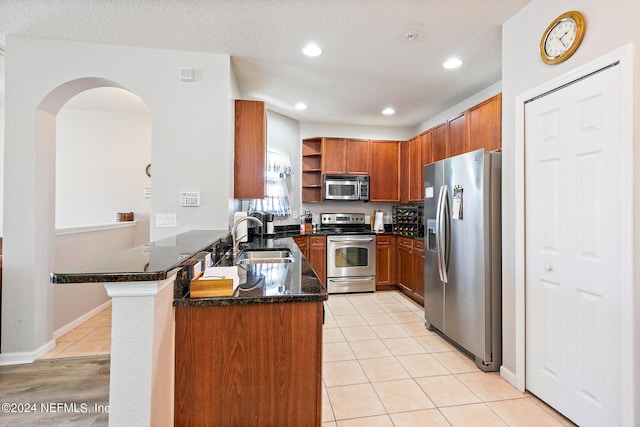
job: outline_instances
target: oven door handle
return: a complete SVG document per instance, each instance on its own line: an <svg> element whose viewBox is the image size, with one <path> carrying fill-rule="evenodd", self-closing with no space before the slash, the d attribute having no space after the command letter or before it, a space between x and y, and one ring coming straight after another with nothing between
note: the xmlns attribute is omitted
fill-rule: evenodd
<svg viewBox="0 0 640 427"><path fill-rule="evenodd" d="M371 281L375 279L372 277L353 277L351 278L328 278L329 281L334 282L345 282L364 281Z"/></svg>
<svg viewBox="0 0 640 427"><path fill-rule="evenodd" d="M344 237L340 237L336 238L332 237L328 237L328 241L333 241L343 243L347 242L348 243L372 242L374 239L373 237L367 238L355 239L351 237L346 238Z"/></svg>

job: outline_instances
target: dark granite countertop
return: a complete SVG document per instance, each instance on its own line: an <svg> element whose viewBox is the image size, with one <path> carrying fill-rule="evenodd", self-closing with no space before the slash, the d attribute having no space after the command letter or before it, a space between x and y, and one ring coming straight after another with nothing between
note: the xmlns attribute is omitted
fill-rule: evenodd
<svg viewBox="0 0 640 427"><path fill-rule="evenodd" d="M233 296L224 297L192 298L187 294L182 298L174 298L174 307L197 306L212 306L285 302L314 302L327 300L328 296L326 288L318 278L308 262L299 250L292 237L298 234L287 232L281 232L276 235L274 239L264 239L256 238L251 242L242 244L241 249L281 248L290 250L293 257L293 262L287 263L277 263L249 264L238 267L246 270L246 279L241 279L240 284ZM219 262L218 266L226 266L231 265L231 260L224 259Z"/></svg>
<svg viewBox="0 0 640 427"><path fill-rule="evenodd" d="M229 234L229 230L195 230L136 247L68 268L51 273L50 282L56 284L80 283L95 282L123 282L164 280L171 270L180 266L185 260L201 251L211 247L215 243Z"/></svg>

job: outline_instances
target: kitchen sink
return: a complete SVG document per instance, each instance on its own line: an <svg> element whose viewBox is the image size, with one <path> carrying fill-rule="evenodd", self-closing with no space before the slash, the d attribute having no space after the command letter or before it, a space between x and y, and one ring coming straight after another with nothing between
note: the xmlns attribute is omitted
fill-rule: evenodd
<svg viewBox="0 0 640 427"><path fill-rule="evenodd" d="M236 259L235 264L248 264L271 263L289 263L295 261L289 249L256 249L254 250L246 250L240 253Z"/></svg>

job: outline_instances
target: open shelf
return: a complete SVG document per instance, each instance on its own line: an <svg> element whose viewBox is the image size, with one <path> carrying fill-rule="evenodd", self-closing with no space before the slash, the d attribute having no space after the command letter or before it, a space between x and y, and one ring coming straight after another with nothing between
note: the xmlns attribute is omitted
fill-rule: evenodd
<svg viewBox="0 0 640 427"><path fill-rule="evenodd" d="M322 202L322 138L317 137L315 138L307 138L302 141L302 202Z"/></svg>

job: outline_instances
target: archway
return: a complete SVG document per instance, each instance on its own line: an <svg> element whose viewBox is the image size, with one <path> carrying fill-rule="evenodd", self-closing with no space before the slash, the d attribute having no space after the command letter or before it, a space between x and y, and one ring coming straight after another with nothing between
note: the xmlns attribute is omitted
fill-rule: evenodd
<svg viewBox="0 0 640 427"><path fill-rule="evenodd" d="M102 87L119 88L134 93L119 83L99 77L87 77L69 81L58 86L47 94L37 106L35 113L34 141L21 147L13 145L8 156L22 158L31 165L24 167L16 164L11 166L15 189L8 200L18 201L16 190L24 188L27 194L37 195L25 204L30 207L23 212L10 214L11 229L4 229L6 249L10 245L15 253L28 254L30 259L14 259L12 268L5 271L4 295L7 301L3 301L2 353L8 353L9 358L3 359L3 363L23 363L30 362L45 354L54 347L54 290L48 279L55 266L55 182L56 116L65 103L78 94L87 90ZM17 178L17 167L25 171ZM28 283L34 286L22 286ZM15 150L22 150L19 155Z"/></svg>
<svg viewBox="0 0 640 427"><path fill-rule="evenodd" d="M144 244L149 242L150 225L149 221L150 199L145 188L150 188L152 178L146 174L146 167L151 161L151 114L147 107L137 95L119 88L101 87L83 91L69 100L58 112L56 122L56 192L55 201L56 231L54 248L55 254L55 271L60 271L87 261ZM74 331L56 343L56 347L46 357L64 357L95 354L108 348L108 340L94 331L80 341L76 341L96 322L85 322L111 304L102 284L88 283L54 287L54 338L59 339L69 332ZM117 222L118 212L133 212L133 221Z"/></svg>

